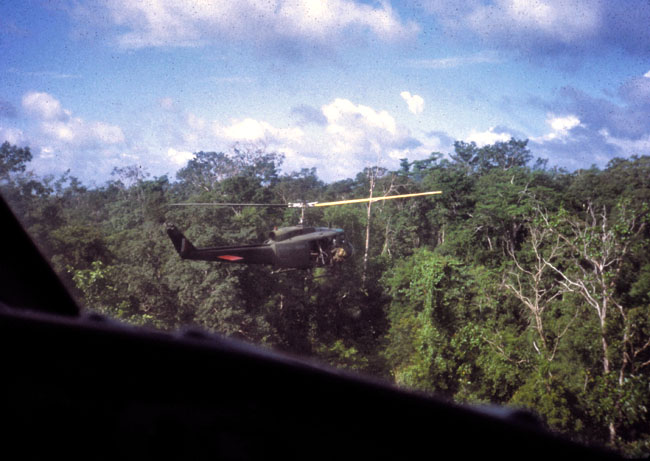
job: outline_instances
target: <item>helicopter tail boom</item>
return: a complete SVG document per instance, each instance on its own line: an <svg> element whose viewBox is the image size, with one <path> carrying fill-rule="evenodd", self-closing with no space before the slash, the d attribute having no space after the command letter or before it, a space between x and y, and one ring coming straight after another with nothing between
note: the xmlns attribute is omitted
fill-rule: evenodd
<svg viewBox="0 0 650 461"><path fill-rule="evenodd" d="M265 244L261 245L244 245L223 247L203 248L197 248L173 225L167 226L167 233L181 258L184 259L238 263L255 264L270 264L272 265L276 263L275 250L273 246Z"/></svg>

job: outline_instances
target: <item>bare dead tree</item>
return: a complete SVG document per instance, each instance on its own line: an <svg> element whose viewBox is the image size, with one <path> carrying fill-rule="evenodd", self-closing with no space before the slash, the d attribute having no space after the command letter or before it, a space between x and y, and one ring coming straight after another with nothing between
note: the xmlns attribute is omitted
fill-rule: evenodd
<svg viewBox="0 0 650 461"><path fill-rule="evenodd" d="M622 349L618 380L619 386L623 386L626 373L634 359L650 347L650 340L641 346L636 348L630 336L631 325L625 308L617 299L615 287L624 265L624 261L631 251L631 247L645 227L644 213L636 213L623 203L619 204L617 212L612 219L612 214L604 207L599 211L589 202L585 207L585 217L570 216L564 213L558 222L551 223L547 215L541 215L545 227L553 232L559 240L568 248L573 264L568 268L559 267L551 258L544 258L544 264L553 270L560 278L559 282L564 289L579 294L596 315L600 326L601 355L603 374L609 374L611 370L610 353L611 335L606 326L606 322L612 311L620 313L624 325L622 333ZM611 444L616 442L616 426L612 421L609 426Z"/></svg>
<svg viewBox="0 0 650 461"><path fill-rule="evenodd" d="M372 199L377 184L377 180L384 175L386 170L377 166L376 166L367 170L369 181L369 192L368 196L370 199L367 204L367 214L366 229L365 244L363 264L362 279L363 287L365 290L367 274L367 268L369 257L370 231L371 226L372 204L373 203ZM382 197L386 197L395 191L394 180L392 176L390 184L383 192Z"/></svg>
<svg viewBox="0 0 650 461"><path fill-rule="evenodd" d="M514 266L508 273L508 279L503 285L519 299L529 312L532 325L537 334L539 345L534 339L533 346L537 353L549 362L553 361L561 341L578 315L579 310L577 306L571 317L562 328L555 332L548 341L545 323L545 313L554 301L568 291L564 286L556 284L554 272L545 261L554 261L562 252L562 243L559 237L548 228L534 222L526 225L528 231L530 247L532 257L529 262L523 262L512 248L506 248ZM538 208L535 214L544 215L544 211Z"/></svg>

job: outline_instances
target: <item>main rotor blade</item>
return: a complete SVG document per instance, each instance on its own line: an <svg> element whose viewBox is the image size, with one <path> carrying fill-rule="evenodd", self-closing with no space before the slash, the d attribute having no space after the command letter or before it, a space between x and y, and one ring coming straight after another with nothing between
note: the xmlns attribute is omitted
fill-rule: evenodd
<svg viewBox="0 0 650 461"><path fill-rule="evenodd" d="M205 206L228 207L237 206L260 207L281 207L285 208L289 206L288 204L272 204L250 203L214 203L208 202L202 203L196 202L194 203L179 203L169 204L169 206Z"/></svg>
<svg viewBox="0 0 650 461"><path fill-rule="evenodd" d="M381 196L369 198L353 199L330 202L296 202L284 204L241 203L198 202L180 203L169 204L169 206L203 206L226 207L240 206L257 207L296 208L324 207L329 206L334 206L347 204L373 202L394 199L442 194L442 191L431 191L429 192L405 194L390 196Z"/></svg>
<svg viewBox="0 0 650 461"><path fill-rule="evenodd" d="M333 206L346 204L357 203L373 202L393 199L414 197L421 196L441 194L443 191L431 191L429 192L417 193L389 196L371 197L373 198L354 199L331 202L326 202L310 204L310 206L317 207Z"/></svg>

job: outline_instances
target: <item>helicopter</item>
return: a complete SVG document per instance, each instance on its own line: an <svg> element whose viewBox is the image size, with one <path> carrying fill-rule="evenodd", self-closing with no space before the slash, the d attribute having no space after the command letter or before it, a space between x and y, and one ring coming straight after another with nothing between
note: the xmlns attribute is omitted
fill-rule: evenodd
<svg viewBox="0 0 650 461"><path fill-rule="evenodd" d="M167 232L176 250L182 259L211 261L246 264L263 264L270 265L282 270L305 269L337 265L346 261L354 254L354 249L345 236L345 230L338 228L304 226L304 212L306 208L332 206L354 203L369 203L385 200L440 194L441 190L428 192L345 200L330 202L298 202L282 204L236 203L178 203L171 206L238 206L301 208L300 225L279 228L270 232L267 240L262 244L196 248L174 224L167 224Z"/></svg>

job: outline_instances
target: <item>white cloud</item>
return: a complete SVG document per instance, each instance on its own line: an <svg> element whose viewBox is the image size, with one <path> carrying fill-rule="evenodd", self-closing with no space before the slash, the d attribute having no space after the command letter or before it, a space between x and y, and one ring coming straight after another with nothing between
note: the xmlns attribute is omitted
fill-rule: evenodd
<svg viewBox="0 0 650 461"><path fill-rule="evenodd" d="M22 106L29 114L41 120L55 120L65 118L70 115L63 110L59 101L47 93L41 92L27 92L22 99Z"/></svg>
<svg viewBox="0 0 650 461"><path fill-rule="evenodd" d="M267 133L271 132L273 128L270 124L249 118L239 121L235 121L229 126L223 127L219 125L215 126L215 131L219 134L234 141L256 141L261 140L266 137Z"/></svg>
<svg viewBox="0 0 650 461"><path fill-rule="evenodd" d="M576 115L571 114L564 116L557 116L550 114L545 122L551 127L551 132L539 137L531 137L531 141L542 143L548 141L566 139L569 135L571 130L577 127L584 126Z"/></svg>
<svg viewBox="0 0 650 461"><path fill-rule="evenodd" d="M153 2L135 2L123 0L106 3L113 21L119 26L129 31L119 36L119 42L123 47L135 48L155 46L180 46L199 45L224 38L253 41L263 45L269 41L289 39L327 44L341 37L344 31L351 30L369 31L383 40L392 40L411 35L418 30L414 23L403 23L388 3L384 1L374 5L358 3L351 0L332 0L325 2L318 0L251 0L210 2L198 0L160 0Z"/></svg>
<svg viewBox="0 0 650 461"><path fill-rule="evenodd" d="M285 154L284 170L290 171L317 166L320 177L326 180L333 180L349 177L367 166L379 164L388 168L397 168L400 158L420 159L439 148L439 139L426 139L426 145L413 137L408 129L400 125L391 114L384 110L377 110L368 106L354 103L346 99L338 98L319 108L323 118L323 124L312 124L307 127L296 125L281 126L277 123L253 118L234 119L226 123L217 120L207 121L192 114L187 114L175 125L176 133L162 149L177 168L188 158L188 153L203 150L227 151L235 144L240 143L261 146L267 150Z"/></svg>
<svg viewBox="0 0 650 461"><path fill-rule="evenodd" d="M125 135L119 126L101 121L89 121L74 115L71 110L65 108L57 98L45 92L27 92L22 99L22 107L27 118L26 125L30 146L38 153L31 165L38 174L57 174L71 168L73 173L86 180L90 178L106 177L119 160L126 145Z"/></svg>
<svg viewBox="0 0 650 461"><path fill-rule="evenodd" d="M421 96L417 95L411 95L411 93L407 91L404 91L399 94L406 102L408 106L410 112L417 115L423 112L424 108L424 100Z"/></svg>
<svg viewBox="0 0 650 461"><path fill-rule="evenodd" d="M291 170L295 170L305 167L313 167L316 160L310 157L308 147L310 143L301 127L291 126L280 128L268 122L249 118L241 120L231 120L229 124L222 124L216 121L211 124L211 131L212 137L218 145L224 146L222 150L227 150L234 145L242 144L264 149L270 152L277 152L285 155L285 166Z"/></svg>
<svg viewBox="0 0 650 461"><path fill-rule="evenodd" d="M230 125L224 126L216 122L213 128L216 135L234 142L254 142L261 141L269 143L285 142L292 143L301 141L303 134L303 130L297 127L281 128L277 128L273 126L268 122L255 120L251 118L247 118L243 120L233 120Z"/></svg>
<svg viewBox="0 0 650 461"><path fill-rule="evenodd" d="M644 74L644 77L649 78L650 78L650 70Z"/></svg>
<svg viewBox="0 0 650 461"><path fill-rule="evenodd" d="M377 157L384 151L385 141L397 136L397 127L394 118L385 111L378 112L367 106L353 104L350 100L337 98L331 103L322 107L322 111L327 120L326 130L333 142L332 149L333 153L350 155L358 153L372 158Z"/></svg>
<svg viewBox="0 0 650 461"><path fill-rule="evenodd" d="M555 132L565 133L577 126L580 125L580 120L574 115L570 115L563 117L552 117L546 122L551 126Z"/></svg>
<svg viewBox="0 0 650 461"><path fill-rule="evenodd" d="M88 122L78 117L72 117L64 121L43 121L41 125L41 130L48 138L70 146L85 147L118 144L125 141L124 135L120 127L102 122Z"/></svg>
<svg viewBox="0 0 650 461"><path fill-rule="evenodd" d="M507 142L512 138L512 134L505 132L496 132L494 127L490 127L487 131L479 132L473 129L472 129L470 133L465 140L467 142L475 142L479 146L483 146L496 143L497 142Z"/></svg>
<svg viewBox="0 0 650 461"><path fill-rule="evenodd" d="M408 129L401 125L385 110L376 110L368 106L354 103L346 99L338 98L321 108L327 120L325 131L320 147L320 156L327 160L319 170L326 179L349 177L365 167L378 164L385 167L394 168L398 167L398 159L403 158L419 159L427 156L431 151L429 146L424 146L421 141L413 137Z"/></svg>
<svg viewBox="0 0 650 461"><path fill-rule="evenodd" d="M22 104L27 114L31 116L39 123L42 134L50 141L55 141L65 145L86 146L98 144L105 145L118 144L124 142L124 135L120 127L97 121L88 122L79 117L73 117L71 111L63 108L60 102L50 94L43 92L29 92L22 97Z"/></svg>
<svg viewBox="0 0 650 461"><path fill-rule="evenodd" d="M125 141L124 135L120 127L115 125L111 125L103 122L91 122L87 124L87 136L98 141L103 144L117 144Z"/></svg>
<svg viewBox="0 0 650 461"><path fill-rule="evenodd" d="M170 146L167 151L167 155L169 159L172 163L178 167L184 167L190 159L191 160L194 156L193 152L188 151L181 151L177 150Z"/></svg>
<svg viewBox="0 0 650 461"><path fill-rule="evenodd" d="M344 125L349 128L354 126L383 129L393 135L396 133L396 123L393 117L386 111L382 111L378 112L368 106L360 105L356 105L347 99L337 98L331 103L322 107L323 113L327 119L329 126L327 131L336 132L340 130L345 130Z"/></svg>
<svg viewBox="0 0 650 461"><path fill-rule="evenodd" d="M13 145L21 145L25 144L27 140L25 135L23 131L17 128L7 127L0 126L0 144L6 141Z"/></svg>
<svg viewBox="0 0 650 461"><path fill-rule="evenodd" d="M160 139L162 150L167 152L167 157L171 163L171 167L176 169L192 157L191 153L203 150L228 152L232 146L238 144L250 145L285 154L288 159L295 159L298 151L303 151L304 146L308 144L302 129L296 126L278 127L266 121L249 118L231 120L225 123L218 120L209 121L192 113L187 112L183 114L176 113L168 115L173 118L167 121L167 135L164 139Z"/></svg>

